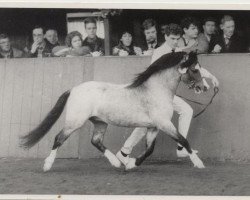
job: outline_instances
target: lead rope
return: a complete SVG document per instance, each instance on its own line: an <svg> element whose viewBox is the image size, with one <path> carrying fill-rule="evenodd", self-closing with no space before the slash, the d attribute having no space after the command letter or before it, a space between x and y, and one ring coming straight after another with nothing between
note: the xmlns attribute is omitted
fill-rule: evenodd
<svg viewBox="0 0 250 200"><path fill-rule="evenodd" d="M214 93L212 97L211 98L210 102L208 104L204 104L193 100L191 100L179 95L175 95L178 96L190 102L197 103L195 104L202 105L206 105L201 111L194 116L192 117L195 118L202 114L207 108L210 104L212 104L214 97L218 94L219 90L219 89L218 87L214 87Z"/></svg>

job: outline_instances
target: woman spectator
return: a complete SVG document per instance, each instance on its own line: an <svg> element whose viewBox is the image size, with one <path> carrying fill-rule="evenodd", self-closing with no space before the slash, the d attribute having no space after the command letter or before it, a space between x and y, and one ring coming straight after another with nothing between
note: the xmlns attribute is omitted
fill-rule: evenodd
<svg viewBox="0 0 250 200"><path fill-rule="evenodd" d="M77 31L72 31L74 32L71 32L66 36L65 43L68 46L62 46L53 48L53 52L52 50L54 56L67 57L72 57L79 56L90 55L90 51L89 47L85 46L82 46L82 42L83 42L81 33Z"/></svg>
<svg viewBox="0 0 250 200"><path fill-rule="evenodd" d="M132 36L130 32L126 31L125 30L122 34L118 45L113 48L113 55L123 56L134 55L142 55L142 51L141 48L134 46L133 43Z"/></svg>

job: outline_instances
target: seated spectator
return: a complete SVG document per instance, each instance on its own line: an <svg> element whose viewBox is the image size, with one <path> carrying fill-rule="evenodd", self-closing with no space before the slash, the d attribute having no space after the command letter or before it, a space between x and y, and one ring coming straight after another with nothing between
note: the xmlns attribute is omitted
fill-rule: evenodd
<svg viewBox="0 0 250 200"><path fill-rule="evenodd" d="M56 30L54 29L47 29L46 33L45 34L45 40L49 47L50 48L52 49L57 46L61 46L60 45L58 41L58 35Z"/></svg>
<svg viewBox="0 0 250 200"><path fill-rule="evenodd" d="M207 53L208 51L209 46L208 41L204 40L198 40L198 34L199 32L198 27L199 23L198 22L195 18L189 17L185 18L181 21L181 26L184 32L184 33L179 41L178 46L179 47L183 49L183 51L195 51L198 53Z"/></svg>
<svg viewBox="0 0 250 200"><path fill-rule="evenodd" d="M212 37L215 37L216 24L216 20L214 18L210 17L209 17L203 20L203 33L200 33L198 36L198 41L203 41L209 43L210 43Z"/></svg>
<svg viewBox="0 0 250 200"><path fill-rule="evenodd" d="M13 47L12 46L8 35L4 34L0 34L0 58L19 58L24 57L24 55L23 51L20 50Z"/></svg>
<svg viewBox="0 0 250 200"><path fill-rule="evenodd" d="M58 46L54 48L53 49L52 51L54 56L67 57L74 57L79 56L90 55L90 50L88 46L82 46L82 35L78 31L74 31L72 32L71 32L66 36L65 43L68 46Z"/></svg>
<svg viewBox="0 0 250 200"><path fill-rule="evenodd" d="M25 47L24 50L27 53L28 57L50 57L52 52L52 50L51 46L47 44L44 38L44 29L40 26L36 26L32 31L32 44Z"/></svg>
<svg viewBox="0 0 250 200"><path fill-rule="evenodd" d="M84 21L85 25L85 29L87 34L87 36L84 40L83 42L83 46L87 46L90 48L92 56L100 56L104 55L104 40L98 37L97 37L96 33L97 29L96 20L93 18L86 18Z"/></svg>
<svg viewBox="0 0 250 200"><path fill-rule="evenodd" d="M229 15L225 15L221 20L220 29L221 27L222 33L222 34L218 36L211 39L209 47L209 52L216 53L234 53L245 52L246 50L243 40L240 36L236 34L235 29L235 23L234 19L230 16Z"/></svg>
<svg viewBox="0 0 250 200"><path fill-rule="evenodd" d="M143 28L143 32L145 36L145 40L144 43L141 44L140 47L142 50L144 55L152 55L154 49L159 47L161 45L158 40L157 37L157 25L155 21L156 20L151 19L147 19L143 22L142 26Z"/></svg>
<svg viewBox="0 0 250 200"><path fill-rule="evenodd" d="M142 55L142 50L140 48L133 45L133 42L131 33L127 31L124 31L122 34L118 45L113 48L113 55L123 56L134 55Z"/></svg>

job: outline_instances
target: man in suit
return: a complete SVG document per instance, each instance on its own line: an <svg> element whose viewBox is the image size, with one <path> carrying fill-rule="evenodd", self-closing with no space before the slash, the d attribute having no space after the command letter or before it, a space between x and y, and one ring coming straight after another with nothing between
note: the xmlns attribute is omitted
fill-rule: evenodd
<svg viewBox="0 0 250 200"><path fill-rule="evenodd" d="M153 50L157 48L161 45L157 37L157 24L155 20L151 19L147 19L143 22L142 26L143 28L143 32L145 36L145 40L143 44L139 45L139 46L142 50L144 55L151 55L153 54Z"/></svg>
<svg viewBox="0 0 250 200"><path fill-rule="evenodd" d="M10 39L8 35L4 34L0 34L0 58L19 58L24 57L24 55L23 51L19 50L19 49L12 47Z"/></svg>
<svg viewBox="0 0 250 200"><path fill-rule="evenodd" d="M212 37L210 43L209 48L209 52L214 53L236 53L245 52L246 50L244 43L242 39L239 35L236 34L235 29L235 23L234 19L230 16L229 15L225 15L221 20L220 29L221 27L222 33L222 34L216 37Z"/></svg>
<svg viewBox="0 0 250 200"><path fill-rule="evenodd" d="M27 45L24 49L28 57L33 57L31 58L38 57L50 57L52 52L52 48L49 44L48 46L48 42L45 41L44 32L44 28L41 26L36 25L32 30L32 43Z"/></svg>
<svg viewBox="0 0 250 200"><path fill-rule="evenodd" d="M216 20L214 18L210 17L203 19L203 26L202 24L203 32L204 33L200 33L198 36L198 40L200 41L204 41L208 43L209 44L211 40L211 38L215 36L216 28Z"/></svg>
<svg viewBox="0 0 250 200"><path fill-rule="evenodd" d="M50 49L52 49L57 46L61 46L60 45L58 41L58 35L57 30L53 29L54 28L50 28L48 29L47 29L44 38L45 36L45 40Z"/></svg>
<svg viewBox="0 0 250 200"><path fill-rule="evenodd" d="M82 46L87 46L90 48L92 56L96 57L103 56L104 54L104 39L98 37L97 34L97 23L95 19L93 18L86 18L84 21L85 26L85 30L87 34L87 36L83 41Z"/></svg>

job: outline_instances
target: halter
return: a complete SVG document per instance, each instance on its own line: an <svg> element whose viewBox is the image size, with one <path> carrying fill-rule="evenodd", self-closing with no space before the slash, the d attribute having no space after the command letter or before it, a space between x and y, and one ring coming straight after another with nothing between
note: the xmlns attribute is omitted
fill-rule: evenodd
<svg viewBox="0 0 250 200"><path fill-rule="evenodd" d="M180 95L175 95L178 96L190 102L195 103L199 105L205 105L205 106L200 112L193 116L193 118L195 118L199 116L207 109L210 104L212 104L213 100L218 93L219 92L219 88L218 87L214 87L214 93L210 100L208 104L204 104L190 99L184 97ZM201 79L197 81L203 81L201 80L205 77L201 77ZM200 65L200 64L198 61L197 63Z"/></svg>
<svg viewBox="0 0 250 200"><path fill-rule="evenodd" d="M180 95L175 95L178 96L190 102L195 103L199 105L205 105L205 107L198 113L194 116L192 117L195 118L202 114L208 107L213 101L214 97L218 94L219 90L219 89L218 87L214 87L214 93L210 100L208 104L204 104L190 99L184 97Z"/></svg>

